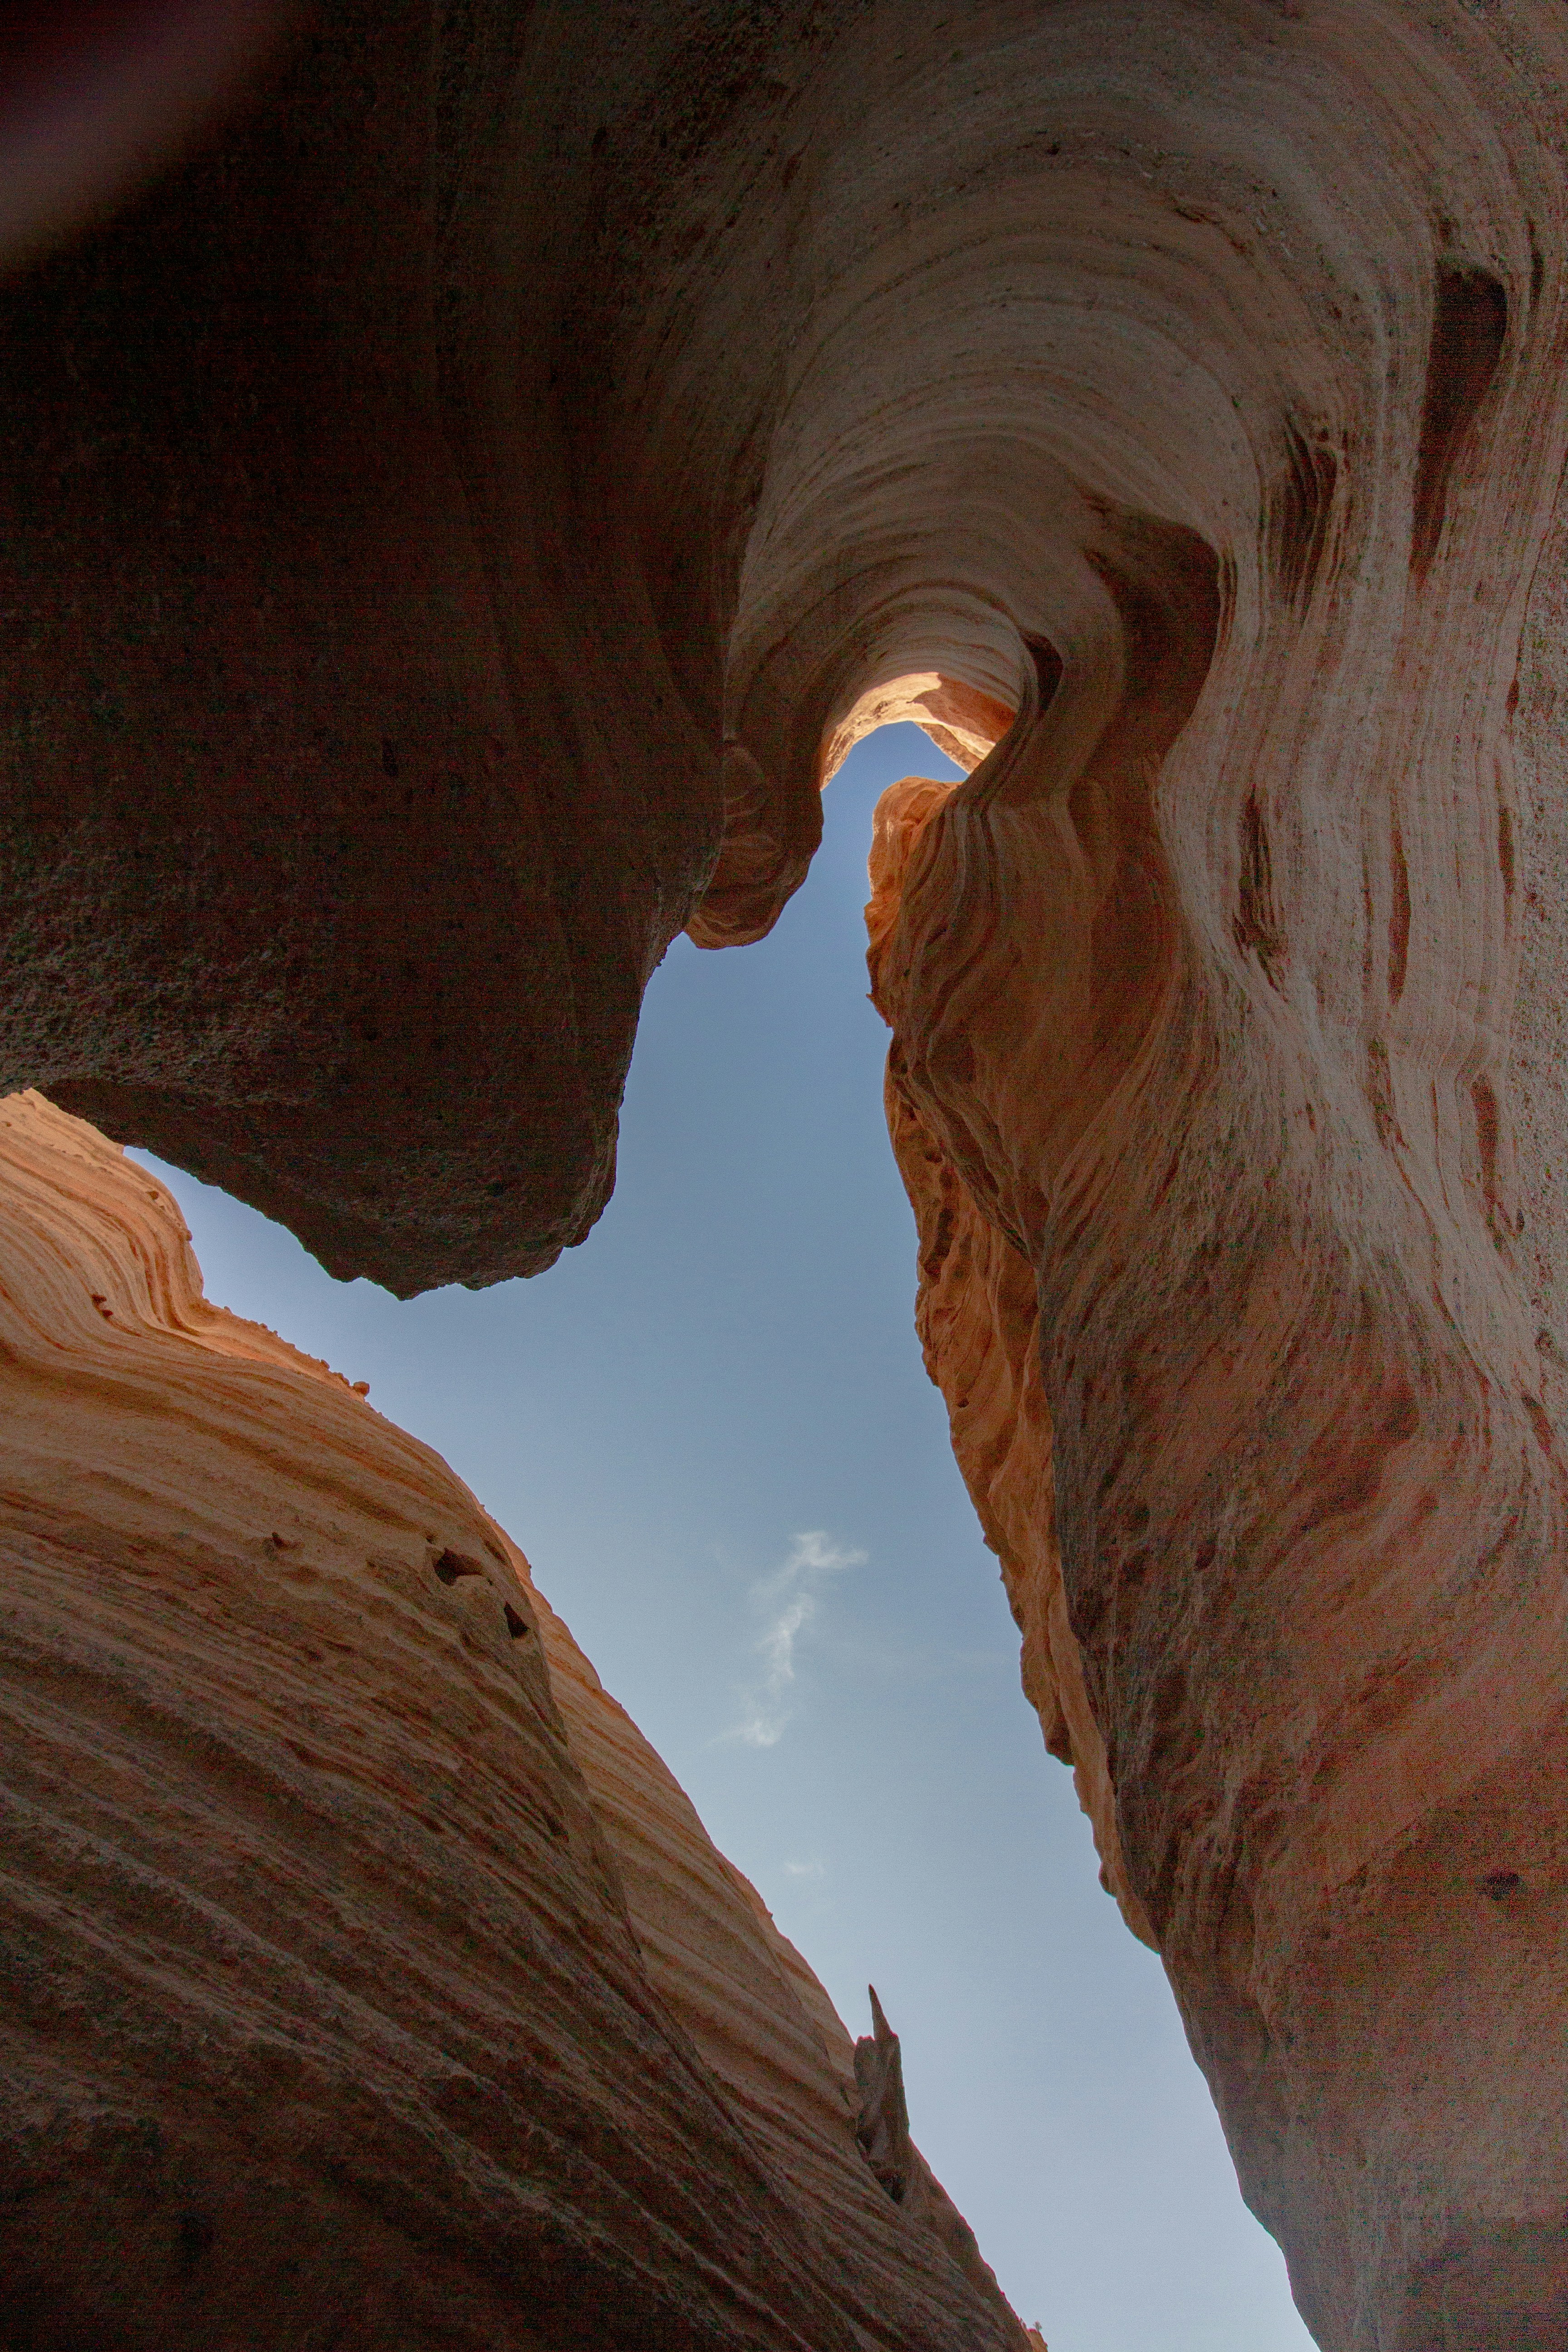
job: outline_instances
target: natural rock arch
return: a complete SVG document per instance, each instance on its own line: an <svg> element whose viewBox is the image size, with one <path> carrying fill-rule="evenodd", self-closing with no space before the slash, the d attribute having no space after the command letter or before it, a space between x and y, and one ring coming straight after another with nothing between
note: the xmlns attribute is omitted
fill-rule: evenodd
<svg viewBox="0 0 1568 2352"><path fill-rule="evenodd" d="M281 1214L330 1265L407 1288L536 1269L584 1233L604 1200L641 985L677 928L715 945L758 936L806 869L824 774L858 727L917 706L969 760L1015 721L953 793L905 789L880 826L872 976L894 1030L889 1111L924 1238L922 1328L982 1517L1002 1553L1049 1744L1075 1760L1118 1896L1161 1948L1254 2206L1285 2245L1301 2308L1326 2347L1558 2346L1568 2320L1563 2124L1562 911L1564 27L1542 0L1089 0L618 7L450 10L334 4L283 45L239 111L112 221L15 278L0 299L0 532L12 646L4 695L3 1074Z"/></svg>

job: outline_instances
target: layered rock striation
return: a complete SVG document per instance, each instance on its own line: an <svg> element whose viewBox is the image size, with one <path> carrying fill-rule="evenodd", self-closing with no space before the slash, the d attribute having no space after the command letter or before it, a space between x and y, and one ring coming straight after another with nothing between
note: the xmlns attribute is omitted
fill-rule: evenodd
<svg viewBox="0 0 1568 2352"><path fill-rule="evenodd" d="M0 1103L0 1381L6 1434L0 1591L0 2340L37 2352L269 2347L765 2347L1023 2352L1026 2338L982 2263L957 2261L923 2208L894 2200L863 2156L851 2046L825 1994L532 1587L524 1560L436 1455L384 1422L341 1377L204 1300L179 1213L161 1186L87 1126L26 1095Z"/></svg>
<svg viewBox="0 0 1568 2352"><path fill-rule="evenodd" d="M333 1266L407 1288L534 1269L585 1231L605 1194L641 985L679 927L710 946L758 937L806 871L833 764L879 716L918 715L973 773L954 793L906 791L883 824L873 969L892 1033L890 1117L921 1230L924 1339L1023 1628L1026 1683L1093 1815L1108 1884L1163 1954L1254 2207L1283 2242L1308 2324L1332 2352L1546 2352L1568 2334L1564 1864L1563 754L1568 32L1546 0L621 0L584 40L582 10L321 5L229 122L116 220L9 282L0 301L0 569L13 656L0 683L0 1070L281 1214ZM643 2016L590 1850L543 1833L531 1906L552 1923L547 1978ZM194 1565L121 1650L177 1715L216 1606ZM705 2133L672 2059L654 2108L696 2183ZM804 2281L734 2188L702 2224ZM83 1627L110 1587L63 1548L43 1580ZM621 2173L589 2083L560 2142ZM193 1502L174 1479L143 1524L175 1561ZM410 1728L387 1784L404 1838L425 1749ZM331 1714L336 1668L322 1649L307 1701ZM205 1794L168 1833L204 1853Z"/></svg>
<svg viewBox="0 0 1568 2352"><path fill-rule="evenodd" d="M1050 631L1011 732L959 791L903 786L886 810L872 969L893 1028L889 1118L923 1233L923 1329L971 1486L1006 1565L1048 1743L1075 1760L1111 1885L1160 1945L1254 2205L1286 2246L1299 2301L1330 2345L1554 2344L1568 2314L1567 2159L1555 2093L1521 2050L1554 2046L1564 1999L1560 1273L1552 1223L1531 1233L1509 1108L1509 1081L1527 1070L1536 1150L1550 1165L1564 1129L1542 1040L1561 971L1555 893L1521 891L1521 866L1550 854L1553 772L1520 793L1531 701L1555 690L1561 644L1543 645L1561 449L1558 342L1537 212L1521 194L1530 230L1510 271L1496 230L1446 223L1408 338L1388 336L1352 425L1344 403L1358 377L1336 289L1342 431L1303 430L1287 473L1260 484L1255 535L1108 514L1084 550L1115 614L1115 655L1083 660ZM1540 132L1494 112L1478 149L1521 188L1546 161Z"/></svg>

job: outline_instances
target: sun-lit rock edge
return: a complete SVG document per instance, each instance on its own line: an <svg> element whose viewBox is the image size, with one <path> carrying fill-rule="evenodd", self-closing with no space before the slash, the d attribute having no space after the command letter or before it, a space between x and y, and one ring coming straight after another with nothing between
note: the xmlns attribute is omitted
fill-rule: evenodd
<svg viewBox="0 0 1568 2352"><path fill-rule="evenodd" d="M884 1095L889 1136L916 1222L919 1285L915 1318L928 1371L947 1402L952 1445L989 1545L998 1557L1008 1601L1022 1637L1021 1679L1051 1753L1072 1768L1077 1793L1093 1829L1103 1880L1134 1934L1148 1944L1155 1940L1122 1861L1104 1745L1086 1691L1081 1657L1068 1619L1056 1536L1050 1417L1041 1381L1035 1278L1026 1260L978 1209L890 1062ZM878 803L869 864L871 896L866 910L873 1002L877 1002L881 953L896 919L904 874L919 833L954 787L911 776L888 788Z"/></svg>

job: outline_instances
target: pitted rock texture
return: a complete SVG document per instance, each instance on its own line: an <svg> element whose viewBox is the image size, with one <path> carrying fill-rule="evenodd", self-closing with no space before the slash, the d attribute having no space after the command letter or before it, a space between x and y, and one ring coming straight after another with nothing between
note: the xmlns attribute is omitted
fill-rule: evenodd
<svg viewBox="0 0 1568 2352"><path fill-rule="evenodd" d="M821 1990L531 1587L525 1561L446 1467L322 1366L205 1302L179 1214L163 1188L88 1127L26 1095L0 1103L0 1378L6 1436L0 1591L0 2340L37 2352L293 2347L794 2347L794 2352L1023 2351L1024 2333L998 2294L964 2275L929 2221L890 2200L859 2151L849 2042Z"/></svg>
<svg viewBox="0 0 1568 2352"><path fill-rule="evenodd" d="M1157 1939L1254 2206L1284 2244L1307 2321L1331 2352L1557 2352L1568 2332L1564 1831L1563 803L1568 18L1538 0L626 0L616 7L453 8L326 0L252 104L138 207L5 291L0 342L0 557L11 658L0 691L0 1067L283 1215L331 1265L409 1288L536 1267L584 1231L605 1192L640 987L678 927L715 946L759 936L807 868L832 763L878 712L922 712L967 765L1005 710L1016 724L913 838L879 955L900 1139L928 1255L927 1340L1018 1607L1048 1738L1071 1750L1122 1904Z"/></svg>

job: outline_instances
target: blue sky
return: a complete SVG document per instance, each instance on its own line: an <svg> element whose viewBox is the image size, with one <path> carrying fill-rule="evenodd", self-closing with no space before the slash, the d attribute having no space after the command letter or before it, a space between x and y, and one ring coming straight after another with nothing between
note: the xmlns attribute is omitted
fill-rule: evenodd
<svg viewBox="0 0 1568 2352"><path fill-rule="evenodd" d="M1007 2294L1058 2352L1300 2352L1311 2342L1290 2305L1280 2255L1248 2214L1158 1961L1128 1935L1100 1885L1089 1830L1018 1687L1017 1637L948 1447L942 1402L926 1381L912 1328L914 1231L881 1123L882 1025L867 1002L861 906L874 800L899 775L954 773L921 733L900 725L859 745L826 795L826 836L808 880L765 943L710 955L678 940L650 986L624 1110L617 1191L598 1227L547 1276L476 1294L455 1288L401 1304L366 1282L337 1285L279 1227L169 1168L213 1297L369 1384L377 1408L438 1448L528 1553L540 1585L826 1984L853 2032L866 2031L868 1979L902 2038L913 2134L973 2227Z"/></svg>

